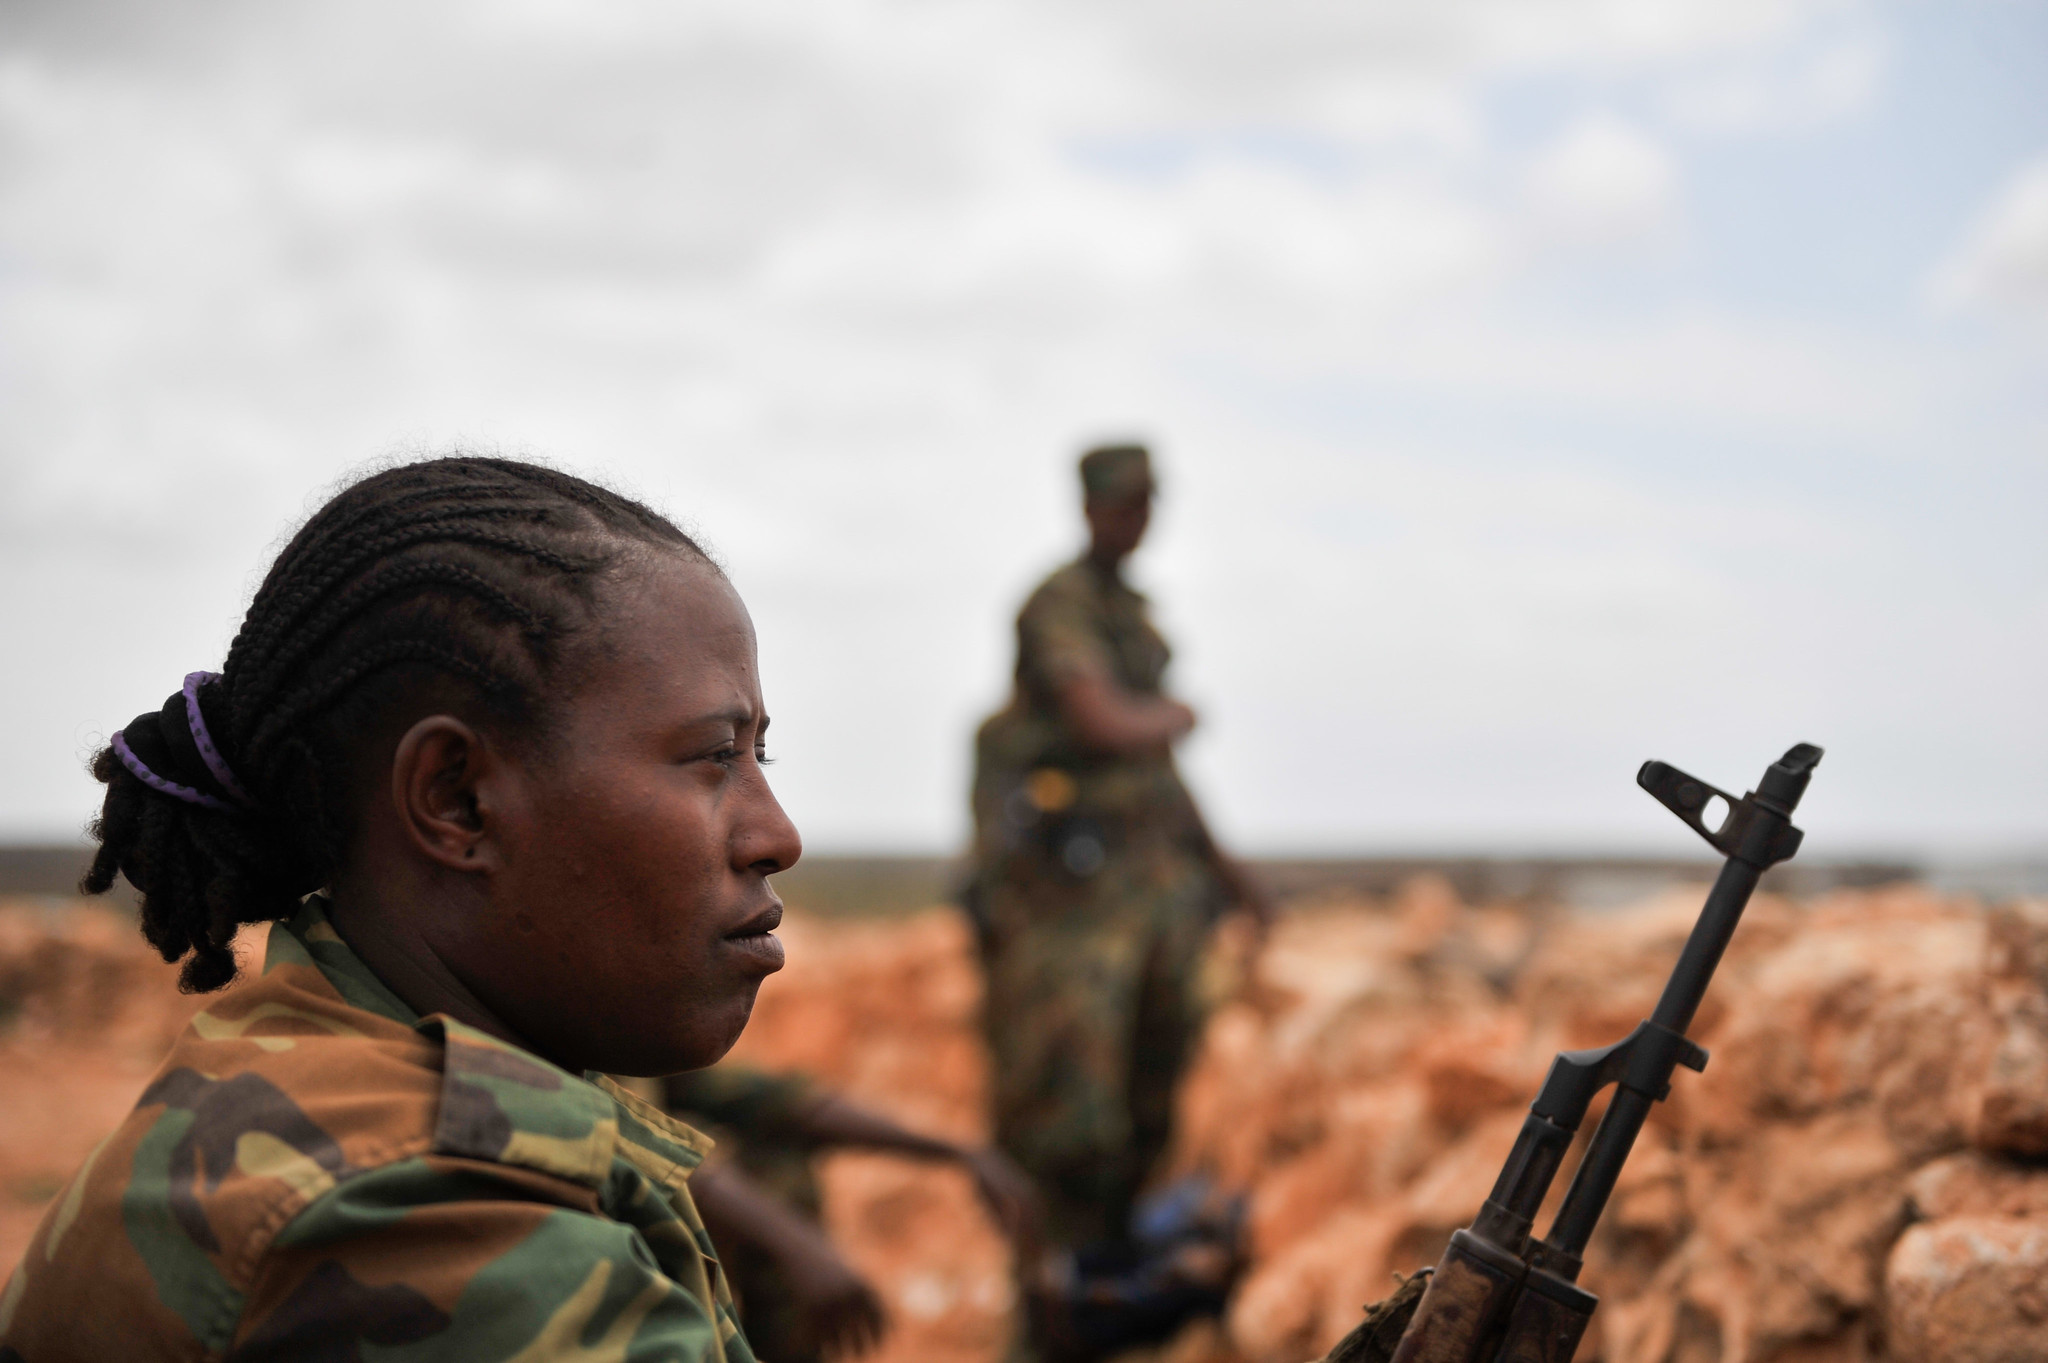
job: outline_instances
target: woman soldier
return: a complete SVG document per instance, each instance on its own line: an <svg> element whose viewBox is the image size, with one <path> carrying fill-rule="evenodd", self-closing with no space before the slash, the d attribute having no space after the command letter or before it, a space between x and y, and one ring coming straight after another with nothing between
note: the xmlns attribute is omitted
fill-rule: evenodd
<svg viewBox="0 0 2048 1363"><path fill-rule="evenodd" d="M262 582L220 674L193 673L179 692L117 733L92 766L107 789L87 891L103 892L122 874L142 892L142 931L196 993L221 989L237 972L231 945L241 924L274 922L262 975L195 1016L127 1119L101 1144L53 1205L0 1299L0 1360L227 1359L453 1359L752 1359L687 1184L706 1141L599 1074L664 1075L711 1063L740 1035L761 980L781 966L780 905L766 878L796 862L801 842L763 779L765 715L750 617L729 582L690 537L644 506L574 477L510 460L462 457L394 467L344 489L294 535Z"/></svg>

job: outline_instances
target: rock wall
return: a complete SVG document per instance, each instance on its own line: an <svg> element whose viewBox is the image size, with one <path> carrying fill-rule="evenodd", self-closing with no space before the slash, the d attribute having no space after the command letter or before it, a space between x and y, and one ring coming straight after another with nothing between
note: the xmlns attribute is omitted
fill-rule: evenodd
<svg viewBox="0 0 2048 1363"><path fill-rule="evenodd" d="M128 1113L145 1082L200 1002L177 992L174 974L142 940L133 918L95 903L20 898L0 901L0 1272L10 1272L49 1202L102 1137ZM260 950L261 933L249 937Z"/></svg>
<svg viewBox="0 0 2048 1363"><path fill-rule="evenodd" d="M1714 1055L1704 1076L1682 1072L1636 1146L1582 1277L1604 1301L1580 1358L1618 1363L1848 1363L1852 1360L2048 1360L2048 1172L2021 1162L2043 1153L2048 1107L2048 911L2027 904L1996 910L1901 889L1834 894L1804 906L1764 897L1753 904L1694 1028ZM1252 1190L1253 1266L1229 1312L1228 1337L1252 1363L1293 1363L1326 1349L1401 1272L1432 1262L1484 1199L1554 1051L1616 1041L1649 1011L1703 896L1679 892L1621 914L1547 917L1460 905L1441 883L1414 882L1383 912L1336 904L1297 911L1271 937L1238 999L1218 1012L1183 1098L1183 1165L1205 1165Z"/></svg>

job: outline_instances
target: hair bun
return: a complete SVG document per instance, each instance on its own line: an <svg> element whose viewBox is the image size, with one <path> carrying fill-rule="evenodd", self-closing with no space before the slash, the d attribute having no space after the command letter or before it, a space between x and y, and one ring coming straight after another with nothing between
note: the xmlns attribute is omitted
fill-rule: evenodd
<svg viewBox="0 0 2048 1363"><path fill-rule="evenodd" d="M231 811L247 804L245 793L229 779L221 779L227 766L216 750L211 762L201 748L202 736L209 745L213 741L203 720L195 726L191 709L197 704L196 691L173 692L158 710L137 715L117 734L143 769L129 762L130 770L147 785L170 797ZM203 801L191 798L195 794L206 797Z"/></svg>

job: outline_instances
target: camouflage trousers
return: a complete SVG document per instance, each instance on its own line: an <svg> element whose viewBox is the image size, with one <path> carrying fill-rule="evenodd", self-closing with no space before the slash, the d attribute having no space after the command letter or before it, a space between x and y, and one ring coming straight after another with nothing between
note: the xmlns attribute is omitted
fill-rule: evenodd
<svg viewBox="0 0 2048 1363"><path fill-rule="evenodd" d="M1061 1243L1080 1244L1124 1235L1132 1205L1170 1138L1175 1090L1202 1017L1194 982L1214 908L1214 884L1205 866L1182 852L1157 848L1123 851L1087 877L1076 877L1050 859L1022 852L981 873L975 889L987 984L984 1024L993 1066L992 1091L996 1142L1033 1177L1046 1201L1048 1232Z"/></svg>

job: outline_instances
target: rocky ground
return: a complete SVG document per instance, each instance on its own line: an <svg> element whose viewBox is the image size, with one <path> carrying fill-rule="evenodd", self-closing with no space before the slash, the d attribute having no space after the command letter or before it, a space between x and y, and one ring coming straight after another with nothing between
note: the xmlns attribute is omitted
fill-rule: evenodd
<svg viewBox="0 0 2048 1363"><path fill-rule="evenodd" d="M1840 1363L1915 1360L2002 1363L2048 1358L2048 1164L2048 1084L2048 904L1985 907L1908 888L1754 903L1694 1031L1715 1054L1704 1075L1681 1074L1627 1169L1584 1276L1604 1302L1582 1358L1615 1363ZM1389 901L1300 902L1246 966L1222 956L1210 982L1223 999L1183 1095L1182 1167L1205 1166L1251 1194L1252 1263L1222 1326L1194 1330L1165 1351L1172 1363L1297 1363L1325 1349L1400 1272L1428 1263L1481 1202L1553 1051L1619 1039L1647 1012L1701 898L1694 890L1596 917L1459 903L1442 884L1418 880ZM193 1008L120 916L95 908L24 902L0 906L0 1265L13 1260L64 1178L126 1106ZM965 932L949 913L849 922L791 914L789 970L769 982L740 1053L758 1064L799 1067L908 1122L966 1139L980 1134L984 1064L972 1030L979 989ZM1011 1302L1006 1254L958 1175L882 1157L840 1154L823 1168L830 1228L886 1293L896 1324L883 1358L994 1363L1004 1343Z"/></svg>
<svg viewBox="0 0 2048 1363"><path fill-rule="evenodd" d="M1836 894L1802 905L1761 896L1751 907L1693 1032L1714 1054L1704 1075L1681 1074L1636 1149L1589 1255L1583 1282L1604 1299L1582 1356L1618 1363L1837 1363L1881 1359L1986 1363L2048 1358L2048 1170L2029 1163L2048 1151L2048 904L1985 908L1905 889ZM1701 899L1680 892L1621 914L1555 917L1459 905L1443 887L1418 881L1382 914L1339 903L1296 911L1261 955L1248 989L1216 1016L1184 1098L1185 1163L1204 1163L1253 1190L1253 1266L1227 1318L1230 1343L1253 1363L1309 1358L1340 1336L1398 1272L1431 1262L1486 1195L1553 1052L1618 1040L1649 1012Z"/></svg>

